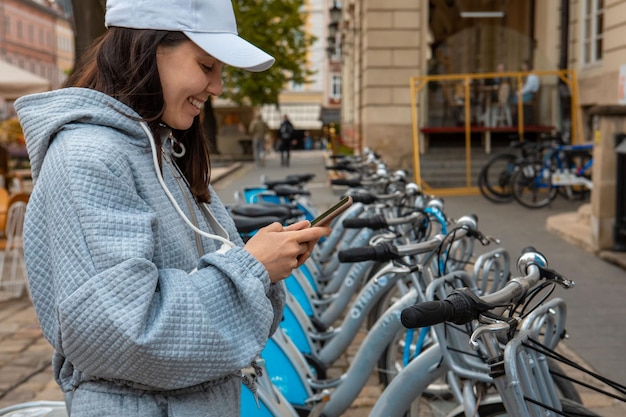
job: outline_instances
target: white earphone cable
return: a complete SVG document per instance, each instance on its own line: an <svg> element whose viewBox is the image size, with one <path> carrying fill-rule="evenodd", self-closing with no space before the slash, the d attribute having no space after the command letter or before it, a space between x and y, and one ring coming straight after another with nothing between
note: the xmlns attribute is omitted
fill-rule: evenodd
<svg viewBox="0 0 626 417"><path fill-rule="evenodd" d="M158 180L165 193L173 205L175 209L188 226L196 233L207 238L219 241L230 248L237 247L234 243L223 237L218 235L208 233L198 228L189 220L180 207L166 185L159 166L158 154L152 133L145 122L140 122L141 126L148 136L152 152L153 162ZM221 252L224 248L222 246Z"/></svg>

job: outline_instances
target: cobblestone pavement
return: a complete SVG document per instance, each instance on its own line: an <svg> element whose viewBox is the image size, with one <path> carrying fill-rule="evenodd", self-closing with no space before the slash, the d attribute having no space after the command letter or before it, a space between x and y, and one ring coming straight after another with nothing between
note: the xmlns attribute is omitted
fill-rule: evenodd
<svg viewBox="0 0 626 417"><path fill-rule="evenodd" d="M25 295L18 299L11 299L0 302L0 408L26 401L41 400L62 400L62 393L52 378L50 363L53 350L43 337L36 318L30 299Z"/></svg>

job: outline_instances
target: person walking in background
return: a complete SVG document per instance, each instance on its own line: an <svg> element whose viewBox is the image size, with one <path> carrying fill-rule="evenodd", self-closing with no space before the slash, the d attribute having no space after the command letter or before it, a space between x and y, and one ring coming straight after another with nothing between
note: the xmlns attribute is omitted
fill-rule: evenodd
<svg viewBox="0 0 626 417"><path fill-rule="evenodd" d="M308 130L304 132L304 140L303 138L304 145L304 149L307 150L312 150L313 148L313 138Z"/></svg>
<svg viewBox="0 0 626 417"><path fill-rule="evenodd" d="M290 161L290 150L291 150L294 128L287 115L285 114L279 128L279 134L280 140L279 145L279 149L281 156L281 166L289 167Z"/></svg>
<svg viewBox="0 0 626 417"><path fill-rule="evenodd" d="M266 140L266 136L269 132L269 127L263 119L261 114L259 112L251 123L248 130L252 137L253 145L253 151L255 163L257 167L265 167Z"/></svg>
<svg viewBox="0 0 626 417"><path fill-rule="evenodd" d="M275 59L238 36L233 6L230 0L107 0L105 17L108 30L86 53L62 89L21 97L14 103L25 135L35 185L30 198L24 226L24 249L30 293L44 335L55 350L52 365L54 377L64 393L71 417L123 417L172 416L239 417L243 378L241 370L253 364L282 319L285 296L284 279L307 260L316 242L331 231L326 227L312 227L304 220L285 227L277 222L261 229L244 244L227 210L211 186L209 145L199 120L205 101L222 93L222 71L224 64L252 71L264 71L272 65Z"/></svg>

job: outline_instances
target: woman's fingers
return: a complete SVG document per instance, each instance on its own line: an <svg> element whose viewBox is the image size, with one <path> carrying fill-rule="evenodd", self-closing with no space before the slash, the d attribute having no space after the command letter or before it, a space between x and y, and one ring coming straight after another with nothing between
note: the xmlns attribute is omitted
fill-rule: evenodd
<svg viewBox="0 0 626 417"><path fill-rule="evenodd" d="M283 230L286 231L293 231L305 229L310 227L310 222L306 220L303 220L284 227Z"/></svg>
<svg viewBox="0 0 626 417"><path fill-rule="evenodd" d="M298 267L308 259L315 245L320 238L329 234L331 229L324 227L317 227L311 228L309 221L302 221L283 228L279 223L274 223L258 231L246 244L244 248L265 266L270 276L270 280L274 282L285 278L290 275L293 269Z"/></svg>

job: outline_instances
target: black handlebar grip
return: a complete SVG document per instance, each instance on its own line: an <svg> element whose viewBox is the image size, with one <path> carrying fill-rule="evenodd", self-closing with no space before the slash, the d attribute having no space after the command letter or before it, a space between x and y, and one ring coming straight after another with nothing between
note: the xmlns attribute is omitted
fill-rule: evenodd
<svg viewBox="0 0 626 417"><path fill-rule="evenodd" d="M357 193L351 193L352 199L353 197L353 202L358 203L366 204L366 205L375 203L377 200L376 196L373 195L369 193L364 193L361 192Z"/></svg>
<svg viewBox="0 0 626 417"><path fill-rule="evenodd" d="M340 262L345 263L349 263L366 261L371 260L375 257L376 253L375 248L371 246L366 247L350 248L338 251L338 258Z"/></svg>
<svg viewBox="0 0 626 417"><path fill-rule="evenodd" d="M400 258L401 257L396 248L393 244L386 242L388 243L382 243L374 246L351 248L338 251L338 258L340 262L345 263L368 261L373 261L384 262Z"/></svg>
<svg viewBox="0 0 626 417"><path fill-rule="evenodd" d="M403 310L401 314L401 321L404 327L409 328L424 327L448 321L460 325L468 323L477 318L480 312L485 311L493 307L493 306L483 303L479 298L466 288L462 288L454 291L444 300L430 301L416 304Z"/></svg>
<svg viewBox="0 0 626 417"><path fill-rule="evenodd" d="M315 178L315 174L311 173L306 173L302 174L293 174L287 175L286 179L293 180L300 182L308 182Z"/></svg>
<svg viewBox="0 0 626 417"><path fill-rule="evenodd" d="M350 229L357 229L368 228L376 230L385 228L388 226L386 221L383 215L376 215L371 217L365 218L353 218L345 219L342 223L343 227Z"/></svg>
<svg viewBox="0 0 626 417"><path fill-rule="evenodd" d="M331 179L331 181L330 181L332 185L343 186L354 187L358 187L362 186L360 180L356 179L340 178L336 178L338 179Z"/></svg>
<svg viewBox="0 0 626 417"><path fill-rule="evenodd" d="M403 310L401 314L401 323L406 328L418 328L430 326L448 321L454 316L454 306L447 300L436 300L434 301L429 301L413 305Z"/></svg>
<svg viewBox="0 0 626 417"><path fill-rule="evenodd" d="M328 170L342 171L349 172L357 172L359 171L355 168L350 166L344 165L334 165L332 166L326 166L325 168Z"/></svg>

